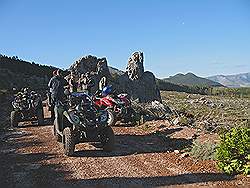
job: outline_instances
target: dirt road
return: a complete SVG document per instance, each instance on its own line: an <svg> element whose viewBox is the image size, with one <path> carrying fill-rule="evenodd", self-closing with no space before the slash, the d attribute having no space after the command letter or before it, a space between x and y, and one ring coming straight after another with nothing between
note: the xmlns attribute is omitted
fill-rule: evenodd
<svg viewBox="0 0 250 188"><path fill-rule="evenodd" d="M52 125L49 124L39 127L33 124L25 125L17 129L0 133L0 155L1 159L0 182L1 187L109 187L165 187L169 186L188 187L198 187L202 186L221 187L248 187L250 184L249 178L243 176L235 177L226 176L218 172L213 161L196 161L190 157L181 158L174 150L179 150L191 144L191 138L183 128L172 127L166 122L163 121L159 122L151 122L156 124L157 130L146 130L141 127L114 127L116 138L116 150L110 153L105 153L99 148L89 144L79 144L76 148L76 152L74 157L67 157L63 154L62 145L56 142L52 135ZM163 138L162 135L169 135L175 133L178 135L183 135L176 138Z"/></svg>

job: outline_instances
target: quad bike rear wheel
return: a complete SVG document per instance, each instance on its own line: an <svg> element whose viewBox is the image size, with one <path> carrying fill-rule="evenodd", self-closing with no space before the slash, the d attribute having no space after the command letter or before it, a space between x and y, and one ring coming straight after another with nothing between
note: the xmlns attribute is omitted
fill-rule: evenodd
<svg viewBox="0 0 250 188"><path fill-rule="evenodd" d="M74 136L73 131L70 127L66 127L63 131L63 137L64 137L63 141L64 147L64 151L65 155L69 156L73 156L75 148Z"/></svg>
<svg viewBox="0 0 250 188"><path fill-rule="evenodd" d="M109 152L113 151L114 150L115 142L115 136L113 131L111 127L109 126L105 128L104 128L102 133L101 136L101 141L103 146L103 150Z"/></svg>
<svg viewBox="0 0 250 188"><path fill-rule="evenodd" d="M44 123L44 117L43 108L39 109L38 109L37 113L38 125L43 125Z"/></svg>

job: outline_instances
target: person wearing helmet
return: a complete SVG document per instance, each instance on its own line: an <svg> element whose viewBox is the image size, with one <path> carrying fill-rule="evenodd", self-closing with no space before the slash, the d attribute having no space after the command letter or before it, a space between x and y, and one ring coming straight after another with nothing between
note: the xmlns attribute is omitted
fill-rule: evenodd
<svg viewBox="0 0 250 188"><path fill-rule="evenodd" d="M101 94L102 94L103 97L105 97L110 94L112 93L112 85L110 85L105 87L104 87Z"/></svg>
<svg viewBox="0 0 250 188"><path fill-rule="evenodd" d="M107 78L104 76L100 79L99 84L99 90L102 91L104 87L108 86L107 85Z"/></svg>

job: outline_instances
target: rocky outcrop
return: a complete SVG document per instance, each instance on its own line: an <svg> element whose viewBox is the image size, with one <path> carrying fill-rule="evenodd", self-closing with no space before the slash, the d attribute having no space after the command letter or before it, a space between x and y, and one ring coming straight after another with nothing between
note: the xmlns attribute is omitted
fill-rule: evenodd
<svg viewBox="0 0 250 188"><path fill-rule="evenodd" d="M160 92L156 85L155 75L147 70L145 73L143 64L144 60L142 52L134 52L128 60L128 64L126 70L123 74L116 74L116 77L112 77L110 73L106 58L98 58L94 56L89 55L81 58L74 63L69 69L75 76L79 78L81 74L85 74L85 73L89 72L94 80L95 84L94 88L92 90L94 93L98 88L99 83L102 78L106 76L107 83L112 85L118 93L125 92L129 94L133 99L138 99L140 102L161 101Z"/></svg>
<svg viewBox="0 0 250 188"><path fill-rule="evenodd" d="M161 101L160 91L159 90L156 85L156 82L155 77L153 73L148 71L144 72L144 68L143 64L144 60L142 52L134 52L129 59L125 74L124 74L117 79L118 86L119 90L128 93L134 99L139 99L139 102L147 102L157 100L157 101Z"/></svg>
<svg viewBox="0 0 250 188"><path fill-rule="evenodd" d="M128 61L128 65L127 66L126 71L128 75L130 80L138 80L143 75L144 71L143 61L144 61L143 57L143 53L141 52L134 52L131 56Z"/></svg>
<svg viewBox="0 0 250 188"><path fill-rule="evenodd" d="M111 76L108 68L107 61L105 57L103 58L98 58L94 56L90 55L84 57L82 57L73 64L69 69L72 72L77 75L84 74L88 72L90 72L93 74L95 73L99 75L104 75L109 77Z"/></svg>
<svg viewBox="0 0 250 188"><path fill-rule="evenodd" d="M82 57L73 64L71 66L69 69L69 71L73 73L75 75L76 79L80 78L81 74L87 74L85 73L89 72L96 85L92 88L92 92L96 92L94 91L98 90L98 86L101 79L105 76L108 83L109 82L111 81L111 75L108 67L106 58L98 58L94 56L90 55L84 57Z"/></svg>

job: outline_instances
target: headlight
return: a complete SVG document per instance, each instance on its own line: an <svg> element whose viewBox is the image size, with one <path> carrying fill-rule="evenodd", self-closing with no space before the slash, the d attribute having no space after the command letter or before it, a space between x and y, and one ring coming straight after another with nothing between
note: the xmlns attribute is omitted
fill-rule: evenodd
<svg viewBox="0 0 250 188"><path fill-rule="evenodd" d="M106 122L108 118L108 114L105 110L105 112L103 111L99 116L99 121L102 122Z"/></svg>

